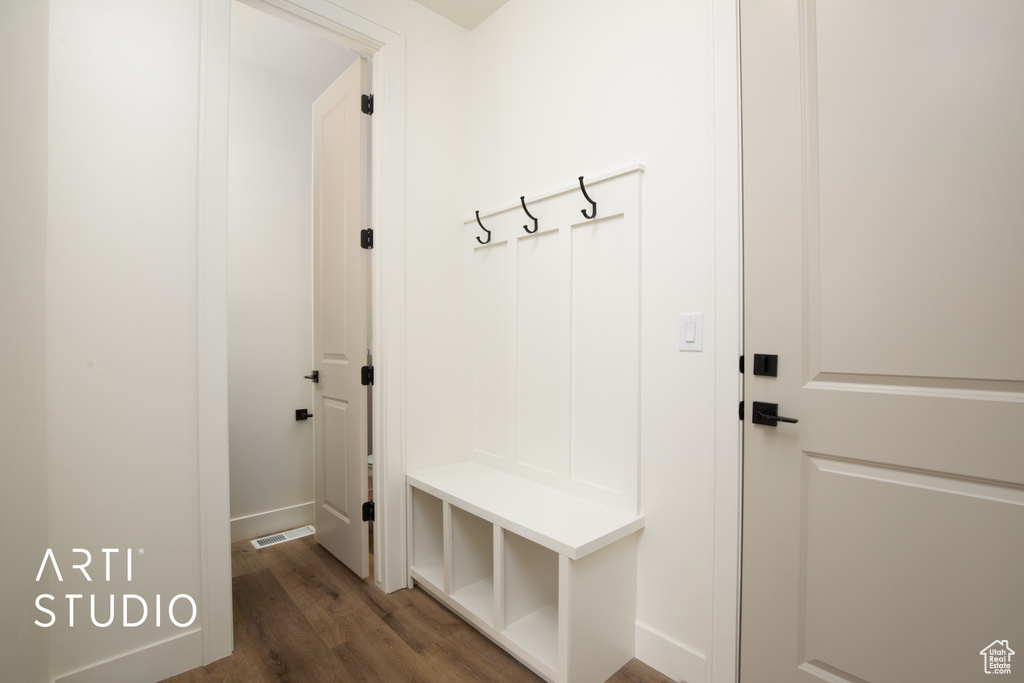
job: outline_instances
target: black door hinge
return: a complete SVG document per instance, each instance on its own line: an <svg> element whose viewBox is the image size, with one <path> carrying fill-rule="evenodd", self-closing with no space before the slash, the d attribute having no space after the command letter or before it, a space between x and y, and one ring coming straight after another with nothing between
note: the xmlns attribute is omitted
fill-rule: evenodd
<svg viewBox="0 0 1024 683"><path fill-rule="evenodd" d="M739 371L742 375L744 372L744 357L742 354L739 358Z"/></svg>
<svg viewBox="0 0 1024 683"><path fill-rule="evenodd" d="M362 504L362 521L366 522L371 521L375 521L375 506L373 501L368 501Z"/></svg>
<svg viewBox="0 0 1024 683"><path fill-rule="evenodd" d="M739 420L743 421L745 416L744 415L744 403L742 400L739 404L738 413Z"/></svg>
<svg viewBox="0 0 1024 683"><path fill-rule="evenodd" d="M373 249L373 230L368 228L360 231L360 244L361 248L366 249Z"/></svg>
<svg viewBox="0 0 1024 683"><path fill-rule="evenodd" d="M364 114L371 115L373 114L374 102L374 96L371 94L363 94L361 100L361 110Z"/></svg>
<svg viewBox="0 0 1024 683"><path fill-rule="evenodd" d="M367 386L374 384L374 366L363 366L361 369L361 381L362 385Z"/></svg>

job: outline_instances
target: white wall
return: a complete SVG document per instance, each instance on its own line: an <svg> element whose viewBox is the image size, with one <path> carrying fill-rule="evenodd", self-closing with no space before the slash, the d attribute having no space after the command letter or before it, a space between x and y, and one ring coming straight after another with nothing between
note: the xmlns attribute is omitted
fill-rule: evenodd
<svg viewBox="0 0 1024 683"><path fill-rule="evenodd" d="M7 676L19 666L28 681L46 680L46 669L63 681L158 679L203 662L203 644L198 622L182 632L169 624L97 629L79 609L75 628L55 627L41 635L30 621L42 615L21 602L36 595L22 571L37 568L47 540L64 569L77 560L72 548L89 548L94 556L93 583L67 570L54 591L100 595L135 593L148 598L186 593L201 601L200 495L204 492L198 460L197 275L197 192L201 3L52 0L49 15L48 201L42 191L45 92L45 6L4 7L2 50L17 49L19 81L4 74L4 84L25 97L14 120L4 108L4 173L16 165L23 185L11 184L25 203L4 203L4 269L4 320L9 310L17 326L14 355L17 362L15 384L4 382L3 405L18 401L18 428L4 434L5 462L8 446L38 455L19 463L25 478L3 478L18 487L3 503L15 505L23 532L12 535L3 570L5 616L23 611L24 619L4 619L4 654L12 642L18 651L3 667ZM426 452L449 452L458 441L459 412L449 409L463 388L449 377L458 326L445 326L451 298L458 296L446 245L465 205L458 198L462 184L468 40L464 31L408 0L351 0L338 4L405 37L406 70L405 159L409 293L409 387L408 444L427 444ZM115 560L111 582L97 580L102 548L134 549L133 580L129 585ZM8 218L25 226L22 235L7 235ZM5 146L16 142L25 147L8 157ZM304 0L298 5L319 8L325 3ZM43 201L50 215L44 232ZM45 635L53 640L48 662Z"/></svg>
<svg viewBox="0 0 1024 683"><path fill-rule="evenodd" d="M128 584L125 571L113 571L110 583L86 582L79 572L65 576L60 593L139 594L153 602L156 594L200 596L200 547L198 541L196 231L198 68L200 17L199 4L163 0L141 4L125 0L53 0L50 4L49 211L47 242L47 365L50 540L59 561L71 565L73 548L88 548L99 561L101 548L135 549L133 580ZM53 673L60 675L199 628L177 629L165 620L158 630L152 617L141 627L102 629L78 622L69 629L66 610L53 631ZM193 652L200 645L193 635L172 645Z"/></svg>
<svg viewBox="0 0 1024 683"><path fill-rule="evenodd" d="M461 223L468 203L467 179L474 171L466 165L469 141L466 133L470 122L469 91L469 33L421 6L410 4L407 38L406 189L405 246L406 268L405 428L407 465L410 470L446 462L466 452L469 443L465 399L469 378L457 369L465 366L471 349L463 303L468 296L461 268Z"/></svg>
<svg viewBox="0 0 1024 683"><path fill-rule="evenodd" d="M232 541L285 529L280 524L299 526L312 522L313 477L311 423L294 421L294 409L311 406L309 380L302 379L311 369L310 215L311 169L311 133L310 104L317 94L314 87L240 60L232 60L229 140L228 313L229 409ZM290 513L266 514L302 505Z"/></svg>
<svg viewBox="0 0 1024 683"><path fill-rule="evenodd" d="M33 581L49 540L46 444L45 284L46 232L47 1L0 2L0 80L4 91L0 98L0 320L0 460L4 468L0 483L0 534L5 546L0 566L0 652L4 679L19 683L46 680L49 674L49 633L33 624L38 615L34 606L34 597L50 587Z"/></svg>
<svg viewBox="0 0 1024 683"><path fill-rule="evenodd" d="M311 381L302 378L312 370L311 210L312 184L312 102L356 57L343 47L246 6L234 2L232 17L233 58L231 63L228 178L228 322L230 469L232 540L246 539L313 522L313 481L312 422L295 422L294 409L311 407ZM314 51L325 77L313 72L291 76L287 64L275 69L274 54L263 54L262 66L246 60L273 36L285 34L273 44L289 43L285 53L293 59ZM248 41L260 21L260 41Z"/></svg>
<svg viewBox="0 0 1024 683"><path fill-rule="evenodd" d="M638 163L646 165L643 182L641 465L641 502L647 521L639 547L638 656L675 676L702 677L710 646L712 578L715 358L715 262L711 14L711 2L687 3L653 0L624 3L595 3L584 0L512 0L471 33L470 174L464 216L574 183L578 175L598 175ZM704 313L704 352L678 351L679 313Z"/></svg>

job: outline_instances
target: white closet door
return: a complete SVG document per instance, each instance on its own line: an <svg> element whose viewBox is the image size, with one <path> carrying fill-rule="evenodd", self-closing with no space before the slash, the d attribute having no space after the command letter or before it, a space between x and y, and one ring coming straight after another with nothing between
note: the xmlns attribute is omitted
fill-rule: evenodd
<svg viewBox="0 0 1024 683"><path fill-rule="evenodd" d="M314 385L315 523L317 541L362 578L369 575L368 524L362 521L362 504L368 500L367 457L368 453L367 388L361 384L361 368L365 363L368 341L368 312L370 261L369 252L360 247L360 231L366 227L367 121L361 110L361 96L366 90L366 60L358 59L314 104L314 362L319 373L319 383Z"/></svg>
<svg viewBox="0 0 1024 683"><path fill-rule="evenodd" d="M983 648L998 640L1024 653L1024 542L1024 297L1024 131L1020 117L1024 102L1024 4L1014 1L779 0L741 3L745 256L745 424L741 676L746 683L960 681L985 680ZM799 424L754 425L755 401L777 404L777 413L799 419ZM753 375L754 354L778 354L777 377Z"/></svg>

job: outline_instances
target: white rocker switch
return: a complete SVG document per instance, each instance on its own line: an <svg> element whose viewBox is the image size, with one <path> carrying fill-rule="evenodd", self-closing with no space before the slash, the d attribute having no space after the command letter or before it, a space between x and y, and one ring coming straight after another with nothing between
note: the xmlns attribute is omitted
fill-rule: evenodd
<svg viewBox="0 0 1024 683"><path fill-rule="evenodd" d="M684 313L680 315L680 345L679 347L681 351L702 351L703 332L702 313Z"/></svg>

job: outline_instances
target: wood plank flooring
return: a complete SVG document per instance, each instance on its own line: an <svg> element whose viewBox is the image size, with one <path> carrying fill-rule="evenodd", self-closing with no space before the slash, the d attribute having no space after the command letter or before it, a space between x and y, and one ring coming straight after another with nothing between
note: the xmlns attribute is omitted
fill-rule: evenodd
<svg viewBox="0 0 1024 683"><path fill-rule="evenodd" d="M418 588L385 594L367 581L362 581L308 536L256 551L247 540L232 545L235 651L229 657L165 680L161 683L335 683L339 681L360 681L370 683L480 683L534 683L543 680ZM609 679L608 683L671 683L670 679L634 659Z"/></svg>

